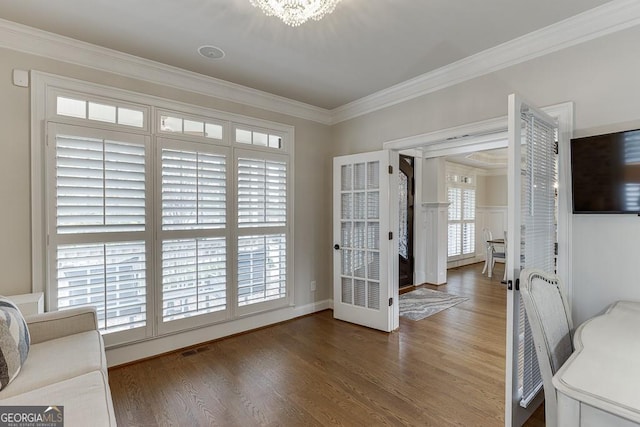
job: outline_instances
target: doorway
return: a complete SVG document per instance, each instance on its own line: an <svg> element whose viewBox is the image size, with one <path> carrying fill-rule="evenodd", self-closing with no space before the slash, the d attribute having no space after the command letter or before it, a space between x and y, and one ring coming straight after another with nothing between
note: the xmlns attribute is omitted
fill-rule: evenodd
<svg viewBox="0 0 640 427"><path fill-rule="evenodd" d="M414 267L415 263L414 252L414 210L415 190L414 167L414 157L402 155L399 156L399 170L398 174L399 186L399 233L398 237L399 267L399 287L402 288L414 285Z"/></svg>

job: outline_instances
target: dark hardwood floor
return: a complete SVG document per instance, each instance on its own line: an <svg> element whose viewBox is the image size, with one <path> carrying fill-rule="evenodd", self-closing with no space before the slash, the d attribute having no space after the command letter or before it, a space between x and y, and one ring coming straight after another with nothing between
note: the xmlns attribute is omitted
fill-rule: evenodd
<svg viewBox="0 0 640 427"><path fill-rule="evenodd" d="M500 283L501 266L497 266L494 278L490 280L481 275L482 263L449 271L448 284L437 289L470 298L465 302L418 322L401 318L399 331L388 334L334 320L330 310L271 327L209 343L187 351L170 354L110 370L110 383L118 425L124 426L322 426L393 425L422 426L503 426L506 287ZM544 426L544 413L539 410L527 426Z"/></svg>

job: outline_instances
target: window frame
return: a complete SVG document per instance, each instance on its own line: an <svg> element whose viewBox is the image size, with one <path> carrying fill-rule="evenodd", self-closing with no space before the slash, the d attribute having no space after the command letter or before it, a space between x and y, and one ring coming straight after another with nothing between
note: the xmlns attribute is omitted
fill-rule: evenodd
<svg viewBox="0 0 640 427"><path fill-rule="evenodd" d="M146 326L144 336L113 337L118 333L104 335L107 347L151 339L182 331L223 322L238 321L242 318L270 310L294 306L294 210L295 200L294 175L294 150L295 130L293 126L240 115L135 92L36 71L31 71L31 138L32 270L33 292L45 292L45 310L53 309L50 279L56 266L49 262L50 234L50 217L55 218L55 195L51 198L51 173L46 146L51 136L46 123L72 125L104 131L114 131L144 135L150 138L150 150L145 154L151 157L146 179L151 181L148 191L153 201L147 204L147 210L154 209L147 216L146 222L152 248L147 247L146 262L153 264L147 271L147 310ZM236 282L238 233L225 228L227 265L227 308L225 316L207 316L206 321L184 322L177 328L163 327L158 319L162 312L161 283L161 252L157 249L162 241L158 236L160 208L157 159L160 139L178 141L182 143L212 145L226 148L229 152L228 165L235 161L234 151L237 147L265 157L274 152L287 157L287 221L285 229L286 241L286 297L237 309ZM144 129L120 124L56 115L56 96L63 96L140 110L144 108ZM191 135L159 132L161 113L223 125L223 140ZM235 143L230 136L235 125L282 136L282 145L280 149ZM227 182L227 224L231 219L237 227L235 164L226 172L233 175ZM256 228L247 228L250 234L256 232Z"/></svg>

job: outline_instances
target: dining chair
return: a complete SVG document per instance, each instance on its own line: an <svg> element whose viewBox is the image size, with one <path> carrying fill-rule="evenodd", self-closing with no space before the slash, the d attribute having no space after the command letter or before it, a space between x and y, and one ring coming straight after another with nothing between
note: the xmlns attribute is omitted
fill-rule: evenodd
<svg viewBox="0 0 640 427"><path fill-rule="evenodd" d="M503 250L504 251L500 252L495 251L495 246L492 245L493 253L492 257L493 261L491 266L492 272L495 265L496 258L497 259L502 259L504 263L504 274L503 281L506 281L507 271L506 257L507 247L507 233L505 230L504 235L504 239Z"/></svg>
<svg viewBox="0 0 640 427"><path fill-rule="evenodd" d="M485 261L482 273L483 274L487 271L491 257L489 252L493 250L493 245L488 241L492 240L492 235L491 231L487 228L483 228L482 232L483 238L485 245Z"/></svg>
<svg viewBox="0 0 640 427"><path fill-rule="evenodd" d="M550 274L538 269L523 269L520 275L520 290L527 317L530 325L544 389L545 401L545 423L547 427L557 427L557 397L556 390L552 383L552 377L565 362L574 351L572 336L573 327L570 308L565 295L564 286L556 275Z"/></svg>

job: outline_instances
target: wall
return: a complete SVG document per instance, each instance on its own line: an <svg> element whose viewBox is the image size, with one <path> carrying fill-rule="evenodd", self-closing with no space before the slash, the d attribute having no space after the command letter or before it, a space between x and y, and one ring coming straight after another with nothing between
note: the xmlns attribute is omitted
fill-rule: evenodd
<svg viewBox="0 0 640 427"><path fill-rule="evenodd" d="M484 176L485 191L481 206L507 206L507 177L505 173L504 175L488 175Z"/></svg>
<svg viewBox="0 0 640 427"><path fill-rule="evenodd" d="M591 41L484 76L378 111L334 125L334 155L379 150L386 141L507 115L507 96L515 91L536 105L545 106L573 100L575 107L575 136L583 136L602 132L640 127L640 86L637 79L640 74L640 55L635 54L640 36L640 27L635 27ZM573 301L576 321L581 321L595 314L616 299L624 298L640 300L637 261L640 256L640 219L620 216L582 218L574 215L572 246Z"/></svg>
<svg viewBox="0 0 640 427"><path fill-rule="evenodd" d="M135 80L111 74L4 49L0 49L0 142L0 241L0 294L10 295L31 292L30 182L30 111L30 93L28 89L12 85L12 72L14 68L29 70L33 69L217 109L295 126L295 261L294 293L296 305L310 304L331 298L331 271L327 266L331 265L331 216L327 214L326 207L331 205L331 158L330 127L313 122L192 93ZM313 279L317 281L317 290L314 295L310 291L310 283Z"/></svg>

